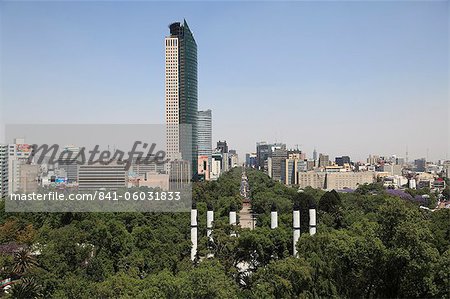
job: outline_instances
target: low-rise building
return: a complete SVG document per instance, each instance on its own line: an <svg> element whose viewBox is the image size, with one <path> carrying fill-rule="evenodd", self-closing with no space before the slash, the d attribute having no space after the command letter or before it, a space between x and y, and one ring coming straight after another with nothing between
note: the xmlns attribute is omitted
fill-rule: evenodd
<svg viewBox="0 0 450 299"><path fill-rule="evenodd" d="M383 185L386 187L402 188L404 186L408 184L408 179L402 176L397 176L397 175L395 176L387 176L383 178Z"/></svg>
<svg viewBox="0 0 450 299"><path fill-rule="evenodd" d="M437 189L441 189L441 190L445 188L446 186L445 181L441 178L437 178L437 179L433 181L432 187Z"/></svg>
<svg viewBox="0 0 450 299"><path fill-rule="evenodd" d="M387 172L391 176L401 175L402 173L402 165L392 164L385 164L381 166L381 171L383 172Z"/></svg>
<svg viewBox="0 0 450 299"><path fill-rule="evenodd" d="M153 172L149 172L138 178L138 187L160 188L164 191L170 190L169 189L169 174L165 174Z"/></svg>
<svg viewBox="0 0 450 299"><path fill-rule="evenodd" d="M418 181L417 186L419 189L422 188L431 188L432 185L432 181L431 180L423 179Z"/></svg>
<svg viewBox="0 0 450 299"><path fill-rule="evenodd" d="M298 184L300 188L304 188L309 186L313 188L320 189L326 189L325 181L326 179L326 173L324 172L309 171L307 172L299 172L298 175Z"/></svg>
<svg viewBox="0 0 450 299"><path fill-rule="evenodd" d="M443 165L443 169L445 177L449 179L450 179L450 161L445 161Z"/></svg>
<svg viewBox="0 0 450 299"><path fill-rule="evenodd" d="M210 173L209 158L207 155L203 155L198 157L198 173L200 178L204 180L210 180Z"/></svg>
<svg viewBox="0 0 450 299"><path fill-rule="evenodd" d="M170 161L169 184L169 190L182 190L190 184L191 180L191 172L190 161L182 160L176 160Z"/></svg>
<svg viewBox="0 0 450 299"><path fill-rule="evenodd" d="M102 165L98 164L90 165L79 165L78 170L78 190L83 191L93 191L102 189L109 190L116 190L127 186L127 172L125 169L125 164L120 164L110 163L112 164Z"/></svg>
<svg viewBox="0 0 450 299"><path fill-rule="evenodd" d="M38 188L39 165L33 164L21 164L19 168L20 177L19 180L18 191L21 192L26 193L37 192Z"/></svg>
<svg viewBox="0 0 450 299"><path fill-rule="evenodd" d="M375 172L320 172L311 171L307 172L298 172L298 184L300 188L303 188L309 186L313 188L318 188L328 190L336 189L334 190L351 189L355 189L359 186L367 183L371 183L375 182Z"/></svg>
<svg viewBox="0 0 450 299"><path fill-rule="evenodd" d="M375 172L337 172L335 173L327 173L326 180L326 188L324 189L330 190L334 189L337 190L348 189L346 188L352 189L356 189L359 185L368 184L375 182Z"/></svg>

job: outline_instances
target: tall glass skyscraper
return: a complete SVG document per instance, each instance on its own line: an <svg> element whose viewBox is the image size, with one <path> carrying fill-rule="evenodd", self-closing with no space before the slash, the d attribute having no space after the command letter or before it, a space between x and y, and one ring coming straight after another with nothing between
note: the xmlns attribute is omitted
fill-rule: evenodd
<svg viewBox="0 0 450 299"><path fill-rule="evenodd" d="M212 149L212 113L210 109L205 111L198 111L198 156L208 156L208 160L211 161Z"/></svg>
<svg viewBox="0 0 450 299"><path fill-rule="evenodd" d="M169 25L170 35L165 38L165 60L166 64L165 75L165 92L166 114L167 138L167 156L171 159L192 159L192 171L194 178L197 173L198 146L197 119L198 101L197 60L197 45L186 21L182 24L178 22ZM186 134L185 127L189 128L190 134Z"/></svg>

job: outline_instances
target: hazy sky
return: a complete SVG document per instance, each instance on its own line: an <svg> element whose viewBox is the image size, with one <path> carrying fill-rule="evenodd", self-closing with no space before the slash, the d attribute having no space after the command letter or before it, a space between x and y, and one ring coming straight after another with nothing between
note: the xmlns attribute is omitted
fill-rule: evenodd
<svg viewBox="0 0 450 299"><path fill-rule="evenodd" d="M316 2L101 2L0 2L1 20L1 115L5 123L164 123L164 40L170 23L186 18L198 43L199 87L199 109L213 109L213 141L227 139L230 148L236 148L243 159L245 152L255 151L256 141L285 142L291 148L297 144L311 156L313 148L332 156L347 154L356 160L365 158L369 153L404 156L408 145L410 159L426 156L428 151L430 159L449 158L449 6L448 1Z"/></svg>

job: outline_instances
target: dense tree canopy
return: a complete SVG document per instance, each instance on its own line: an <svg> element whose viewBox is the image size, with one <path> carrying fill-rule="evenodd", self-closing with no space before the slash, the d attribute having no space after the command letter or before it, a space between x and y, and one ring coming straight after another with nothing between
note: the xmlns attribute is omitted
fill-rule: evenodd
<svg viewBox="0 0 450 299"><path fill-rule="evenodd" d="M5 213L2 201L0 216L0 279L12 277L16 280L7 296L14 298L306 298L329 297L355 298L364 297L393 297L440 298L450 296L450 209L444 209L432 212L419 209L417 203L384 192L378 184L363 186L355 193L326 192L306 187L302 192L273 181L266 174L248 168L247 173L252 194L252 208L257 217L257 227L254 231L229 226L228 213L233 205L239 210L242 206L239 190L242 169L234 168L215 181L194 183L193 192L199 212L199 247L197 259L193 264L190 259L190 213ZM292 208L294 201L301 207L301 237L297 245L299 257L292 257ZM206 212L208 203L213 205L215 212L213 242L208 244L206 236ZM312 204L317 206L317 235L308 235L309 209ZM274 204L279 212L279 227L270 230L270 210ZM239 237L229 236L233 229Z"/></svg>

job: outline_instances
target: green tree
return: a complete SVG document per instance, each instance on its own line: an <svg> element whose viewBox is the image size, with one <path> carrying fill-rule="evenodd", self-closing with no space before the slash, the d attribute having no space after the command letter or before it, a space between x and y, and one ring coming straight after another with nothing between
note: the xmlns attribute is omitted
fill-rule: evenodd
<svg viewBox="0 0 450 299"><path fill-rule="evenodd" d="M342 211L342 206L340 197L338 193L334 190L332 190L323 194L319 201L318 208L319 212L323 212L318 216L326 215L328 214L330 218L330 223L327 224L337 229L341 227L343 218Z"/></svg>
<svg viewBox="0 0 450 299"><path fill-rule="evenodd" d="M13 284L13 285L10 291L11 297L11 298L16 299L28 299L43 298L42 294L40 290L40 286L37 284L33 278L29 278L25 277L26 278L23 278L19 281Z"/></svg>
<svg viewBox="0 0 450 299"><path fill-rule="evenodd" d="M285 259L277 261L273 261L266 267L260 268L252 277L251 284L247 293L251 298L286 298L311 297L310 290L312 286L312 267L303 259L290 257Z"/></svg>
<svg viewBox="0 0 450 299"><path fill-rule="evenodd" d="M23 275L30 269L37 266L37 262L35 256L27 249L23 248L14 254L14 260L13 271L16 275L21 276Z"/></svg>
<svg viewBox="0 0 450 299"><path fill-rule="evenodd" d="M430 230L433 236L432 241L440 253L443 254L450 246L450 209L440 209L431 213L430 222Z"/></svg>
<svg viewBox="0 0 450 299"><path fill-rule="evenodd" d="M447 200L450 200L450 186L447 185L442 192L443 197Z"/></svg>
<svg viewBox="0 0 450 299"><path fill-rule="evenodd" d="M198 265L199 266L189 271L181 272L179 276L182 281L182 285L191 286L182 290L181 298L200 298L204 299L223 298L238 298L238 288L234 281L227 275L220 263L213 261L206 260Z"/></svg>

